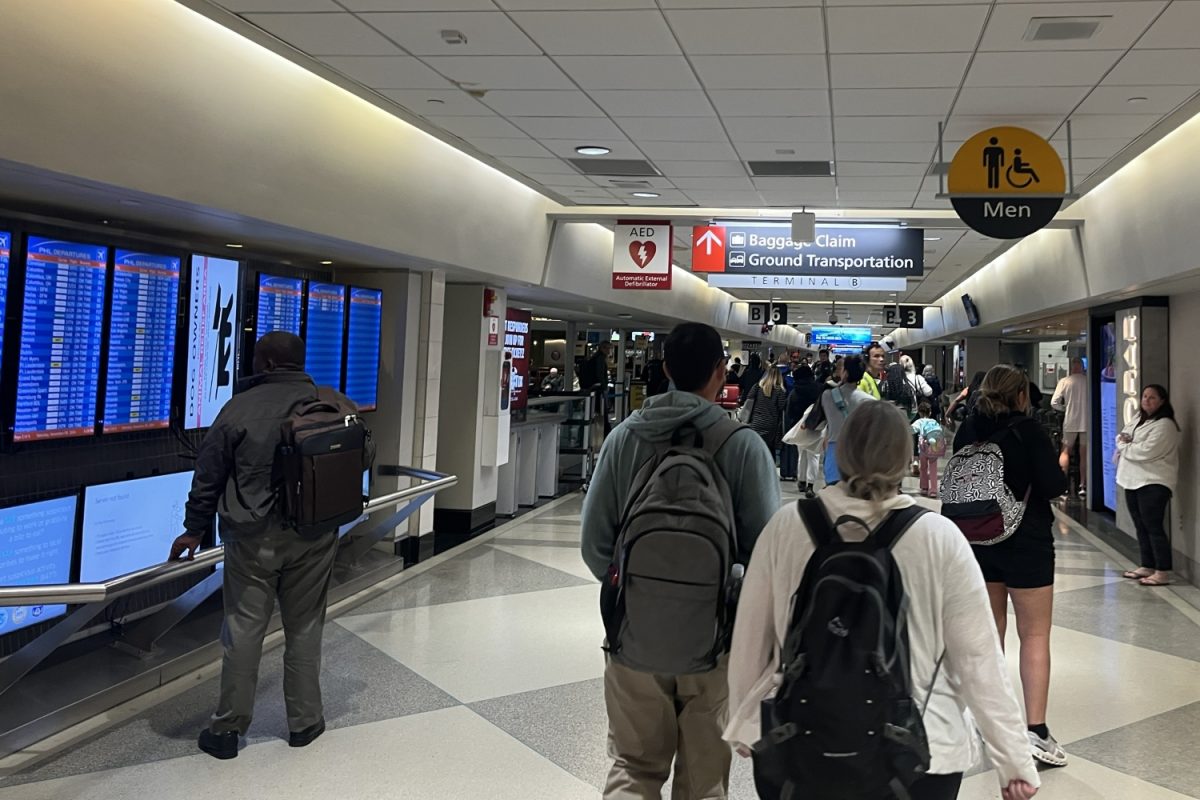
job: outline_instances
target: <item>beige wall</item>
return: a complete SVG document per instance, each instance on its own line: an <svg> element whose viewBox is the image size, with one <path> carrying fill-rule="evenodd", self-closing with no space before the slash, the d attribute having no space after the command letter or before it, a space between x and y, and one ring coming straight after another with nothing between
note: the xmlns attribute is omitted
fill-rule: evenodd
<svg viewBox="0 0 1200 800"><path fill-rule="evenodd" d="M1190 563L1177 559L1176 571L1185 572L1192 583L1200 583L1200 575L1195 571L1200 558L1200 461L1200 385L1194 375L1196 363L1195 353L1197 338L1200 333L1200 291L1170 297L1170 358L1172 379L1168 388L1183 432L1178 489L1171 505L1173 546L1177 553L1185 555Z"/></svg>

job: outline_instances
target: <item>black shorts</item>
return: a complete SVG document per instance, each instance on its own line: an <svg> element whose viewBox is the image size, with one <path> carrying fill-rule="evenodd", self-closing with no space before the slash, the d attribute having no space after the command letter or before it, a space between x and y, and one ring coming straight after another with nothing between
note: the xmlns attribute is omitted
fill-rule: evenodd
<svg viewBox="0 0 1200 800"><path fill-rule="evenodd" d="M1054 585L1055 553L1053 539L1048 536L1041 536L1020 529L1012 537L992 546L976 545L971 548L981 568L985 581L989 583L1001 583L1010 588L1023 589L1040 588Z"/></svg>

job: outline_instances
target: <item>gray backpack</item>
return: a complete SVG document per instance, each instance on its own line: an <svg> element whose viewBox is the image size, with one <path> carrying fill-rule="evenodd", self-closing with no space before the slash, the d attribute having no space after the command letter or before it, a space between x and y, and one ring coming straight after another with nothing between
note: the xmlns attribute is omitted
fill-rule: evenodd
<svg viewBox="0 0 1200 800"><path fill-rule="evenodd" d="M701 432L689 424L674 433L669 443L655 443L656 453L637 473L623 516L612 563L601 591L601 610L607 634L606 650L615 662L639 671L672 675L710 672L728 647L736 598L745 565L739 564L733 504L729 487L715 460L716 453L737 431L750 429L733 420L725 419Z"/></svg>

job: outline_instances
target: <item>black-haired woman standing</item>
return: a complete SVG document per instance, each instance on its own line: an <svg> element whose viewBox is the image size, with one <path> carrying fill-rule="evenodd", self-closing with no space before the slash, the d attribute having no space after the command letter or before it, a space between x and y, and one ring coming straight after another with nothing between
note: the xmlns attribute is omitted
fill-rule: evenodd
<svg viewBox="0 0 1200 800"><path fill-rule="evenodd" d="M1172 546L1164 523L1166 507L1177 484L1180 432L1167 390L1162 385L1147 385L1142 392L1139 417L1128 424L1117 439L1118 457L1117 484L1124 489L1128 508L1135 526L1141 553L1141 568L1124 573L1126 578L1137 579L1142 586L1161 586L1169 584L1172 567Z"/></svg>

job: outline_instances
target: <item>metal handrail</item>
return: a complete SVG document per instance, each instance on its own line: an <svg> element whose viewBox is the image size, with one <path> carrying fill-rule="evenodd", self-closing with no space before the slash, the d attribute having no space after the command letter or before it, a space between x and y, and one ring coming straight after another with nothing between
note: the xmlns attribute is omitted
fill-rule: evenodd
<svg viewBox="0 0 1200 800"><path fill-rule="evenodd" d="M223 561L224 545L202 550L190 561L168 561L119 576L104 582L26 586L0 586L0 607L28 605L81 604L114 600L122 596L158 585L189 574L211 568ZM369 514L413 497L433 493L456 484L459 478L440 473L404 467L398 470L401 476L421 479L429 482L372 499L364 505L364 514Z"/></svg>

